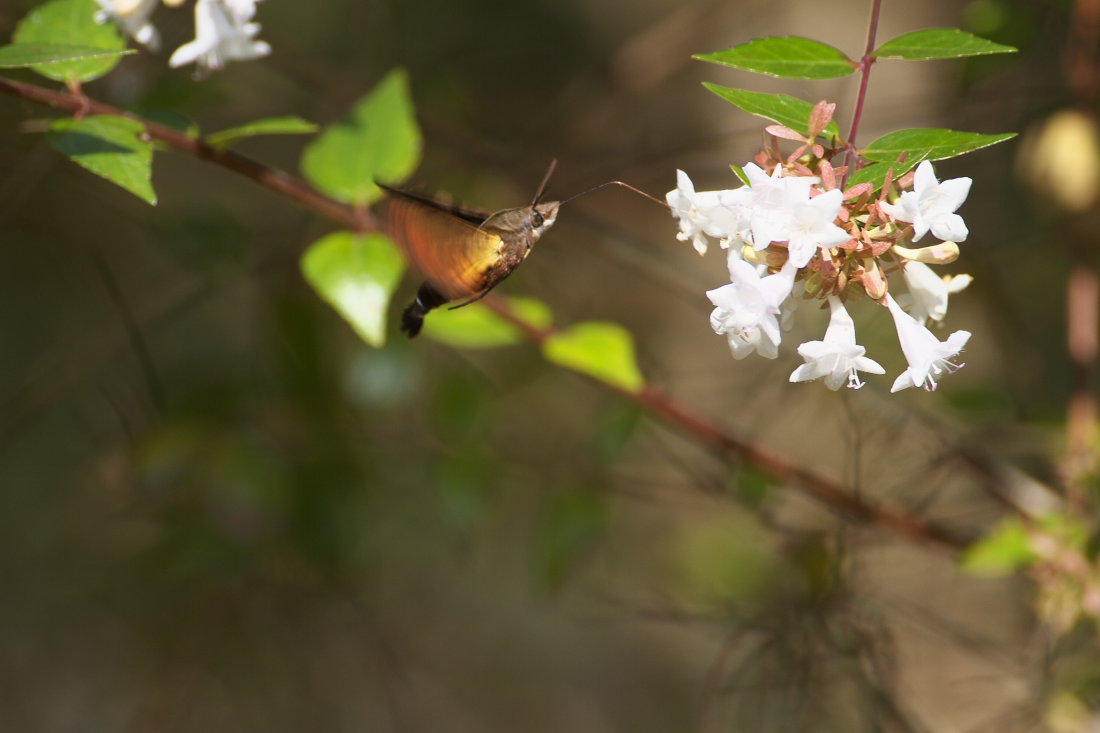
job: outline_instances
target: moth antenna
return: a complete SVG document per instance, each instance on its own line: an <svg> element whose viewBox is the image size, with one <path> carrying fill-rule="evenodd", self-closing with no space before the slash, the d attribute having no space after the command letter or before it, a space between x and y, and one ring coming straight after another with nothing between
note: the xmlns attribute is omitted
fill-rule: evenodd
<svg viewBox="0 0 1100 733"><path fill-rule="evenodd" d="M562 201L560 206L579 197L595 191L610 185L617 185L630 190L666 208L671 208L668 203L657 198L641 190L621 181L613 180L598 185L574 195Z"/></svg>
<svg viewBox="0 0 1100 733"><path fill-rule="evenodd" d="M557 162L556 158L551 161L547 170L532 201L532 208L538 204L545 192L545 190L552 175L556 168Z"/></svg>

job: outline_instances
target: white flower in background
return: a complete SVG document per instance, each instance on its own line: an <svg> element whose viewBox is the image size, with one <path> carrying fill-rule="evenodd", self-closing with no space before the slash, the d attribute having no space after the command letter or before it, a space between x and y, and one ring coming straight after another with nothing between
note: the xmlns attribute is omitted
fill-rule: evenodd
<svg viewBox="0 0 1100 733"><path fill-rule="evenodd" d="M222 0L230 14L237 23L242 25L251 21L255 14L256 10L255 4L261 0Z"/></svg>
<svg viewBox="0 0 1100 733"><path fill-rule="evenodd" d="M903 302L907 302L910 315L921 325L925 325L928 319L939 322L943 320L947 312L949 295L960 292L968 286L973 278L969 275L946 276L940 277L927 265L916 261L908 261L902 271L910 293Z"/></svg>
<svg viewBox="0 0 1100 733"><path fill-rule="evenodd" d="M945 241L964 241L968 235L968 230L961 216L954 213L966 199L972 182L969 177L953 179L941 183L937 180L931 163L925 159L917 166L914 179L914 190L902 193L896 204L881 203L880 207L885 213L900 221L912 223L914 228L913 241L919 241L929 230L938 238Z"/></svg>
<svg viewBox="0 0 1100 733"><path fill-rule="evenodd" d="M798 348L798 352L806 361L790 375L790 382L809 381L824 377L827 388L836 391L845 383L849 388L858 389L865 384L859 380L857 370L875 374L884 374L885 370L881 365L865 356L865 349L856 343L854 323L838 297L831 295L828 299L831 311L830 321L823 340L803 343Z"/></svg>
<svg viewBox="0 0 1100 733"><path fill-rule="evenodd" d="M778 273L760 278L755 266L730 256L729 265L732 283L706 293L715 307L710 317L711 325L716 334L726 334L734 359L743 359L754 351L767 358L776 358L781 337L779 323L780 305L791 292L797 269L789 263Z"/></svg>
<svg viewBox="0 0 1100 733"><path fill-rule="evenodd" d="M841 207L843 194L839 189L834 189L793 206L788 234L788 256L798 268L805 267L820 247L831 248L847 241L852 238L846 231L833 223L837 216Z"/></svg>
<svg viewBox="0 0 1100 733"><path fill-rule="evenodd" d="M682 241L690 241L698 254L705 254L709 243L708 237L718 238L727 243L742 226L734 209L724 204L723 199L726 194L734 194L734 191L720 191L696 192L692 182L685 172L677 170L677 188L666 194L666 200L672 210L673 216L679 219L680 232L676 237Z"/></svg>
<svg viewBox="0 0 1100 733"><path fill-rule="evenodd" d="M944 342L940 342L929 330L903 311L891 296L887 294L886 302L894 321L901 347L909 366L894 382L890 392L896 392L906 388L920 386L931 392L938 386L936 380L961 368L965 364L954 364L949 360L961 351L971 336L970 332L961 330L953 333Z"/></svg>
<svg viewBox="0 0 1100 733"><path fill-rule="evenodd" d="M101 23L112 21L116 23L126 35L153 51L158 50L160 41L158 32L149 20L161 0L96 0L100 8L95 17L96 22Z"/></svg>
<svg viewBox="0 0 1100 733"><path fill-rule="evenodd" d="M230 61L255 59L269 54L272 48L266 42L254 40L260 29L258 23L244 22L254 14L254 3L246 0L197 0L195 8L196 39L175 50L169 61L169 66L176 67L196 62L204 70L218 70Z"/></svg>

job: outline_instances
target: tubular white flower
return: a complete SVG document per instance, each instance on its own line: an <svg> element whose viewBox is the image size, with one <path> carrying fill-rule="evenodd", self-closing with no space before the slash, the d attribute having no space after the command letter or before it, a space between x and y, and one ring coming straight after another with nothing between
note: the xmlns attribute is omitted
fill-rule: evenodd
<svg viewBox="0 0 1100 733"><path fill-rule="evenodd" d="M696 192L690 178L681 170L677 170L677 188L666 193L666 200L672 210L672 215L679 220L680 232L676 237L682 241L690 241L698 254L706 254L709 242L708 237L720 238L726 242L737 236L737 232L743 228L737 212L725 204L724 199L736 191L720 191Z"/></svg>
<svg viewBox="0 0 1100 733"><path fill-rule="evenodd" d="M858 389L865 384L859 380L857 370L875 374L884 374L885 370L881 365L865 356L865 348L856 343L854 323L838 297L831 295L828 299L831 311L830 322L823 340L803 343L798 348L798 352L806 362L790 374L790 382L809 381L824 377L827 388L836 391L845 383L849 388Z"/></svg>
<svg viewBox="0 0 1100 733"><path fill-rule="evenodd" d="M761 278L754 266L742 260L730 257L729 264L732 283L707 292L707 296L715 306L710 316L711 326L716 333L726 335L734 358L742 359L755 351L766 358L776 358L781 337L779 321L780 305L792 290L796 268L789 263L778 273Z"/></svg>
<svg viewBox="0 0 1100 733"><path fill-rule="evenodd" d="M796 205L792 208L788 236L788 245L789 257L798 268L805 267L820 247L833 247L848 241L851 237L846 231L833 223L839 212L842 203L843 193L838 189L833 189Z"/></svg>
<svg viewBox="0 0 1100 733"><path fill-rule="evenodd" d="M900 344L909 366L894 382L890 392L896 392L906 388L920 386L929 391L934 391L938 385L936 380L947 374L953 373L965 365L948 361L961 351L971 336L970 332L962 330L952 333L945 342L940 342L929 330L903 311L893 298L888 294L885 300L895 323Z"/></svg>
<svg viewBox="0 0 1100 733"><path fill-rule="evenodd" d="M757 250L762 250L773 242L788 241L794 222L794 210L798 205L809 202L811 186L819 181L817 177L782 176L783 168L777 165L770 177L752 163L743 168L750 183L751 199L748 204L751 211L750 227L753 246Z"/></svg>
<svg viewBox="0 0 1100 733"><path fill-rule="evenodd" d="M744 245L751 245L752 191L747 185L736 189L719 191L719 199L727 214L721 242L721 246L729 248L731 252L739 249Z"/></svg>
<svg viewBox="0 0 1100 733"><path fill-rule="evenodd" d="M693 184L685 171L677 169L677 188L670 191L666 195L666 201L670 208L673 217L679 220L680 231L676 237L681 241L691 241L695 250L700 254L705 254L708 246L708 241L703 231L706 222L703 217L698 205L697 197Z"/></svg>
<svg viewBox="0 0 1100 733"><path fill-rule="evenodd" d="M943 320L947 313L949 295L965 289L973 279L970 275L946 276L941 278L928 266L918 261L908 261L904 266L903 275L909 290L910 300L909 314L921 325L925 325L928 319L939 322Z"/></svg>
<svg viewBox="0 0 1100 733"><path fill-rule="evenodd" d="M881 209L896 220L912 223L914 228L913 242L919 241L930 229L937 238L946 241L964 241L968 235L968 230L961 216L954 213L966 199L972 182L969 176L940 182L936 178L932 164L926 160L918 165L914 179L914 190L904 192L896 204L880 203Z"/></svg>
<svg viewBox="0 0 1100 733"><path fill-rule="evenodd" d="M238 0L231 5L232 0L197 0L195 8L196 39L175 50L169 61L169 66L176 67L196 62L204 70L216 70L222 68L227 62L237 60L249 60L265 56L271 52L270 45L262 41L254 40L260 29L260 24L242 21L254 12L254 4Z"/></svg>
<svg viewBox="0 0 1100 733"><path fill-rule="evenodd" d="M153 51L159 50L160 41L158 32L150 21L150 17L159 4L161 0L96 0L100 8L95 17L97 23L115 22L126 35Z"/></svg>

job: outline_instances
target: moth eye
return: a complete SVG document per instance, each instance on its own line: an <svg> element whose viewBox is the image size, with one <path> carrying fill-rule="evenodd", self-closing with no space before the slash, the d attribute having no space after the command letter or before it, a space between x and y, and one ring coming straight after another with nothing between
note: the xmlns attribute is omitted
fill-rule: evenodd
<svg viewBox="0 0 1100 733"><path fill-rule="evenodd" d="M532 221L536 229L544 225L544 219L541 213L536 210L533 214Z"/></svg>

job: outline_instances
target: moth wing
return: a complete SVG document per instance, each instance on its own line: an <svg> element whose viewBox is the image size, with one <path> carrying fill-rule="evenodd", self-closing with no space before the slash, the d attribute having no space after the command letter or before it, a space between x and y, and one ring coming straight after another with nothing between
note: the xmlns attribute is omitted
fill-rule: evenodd
<svg viewBox="0 0 1100 733"><path fill-rule="evenodd" d="M414 201L426 206L452 214L471 223L475 226L479 226L490 217L491 213L437 200L418 193L403 189L395 188L376 181L376 184L394 198Z"/></svg>
<svg viewBox="0 0 1100 733"><path fill-rule="evenodd" d="M499 236L432 204L415 197L399 195L390 198L386 211L387 231L399 244L413 263L435 289L449 300L466 299L483 294L487 284L484 273L499 259L503 241Z"/></svg>

